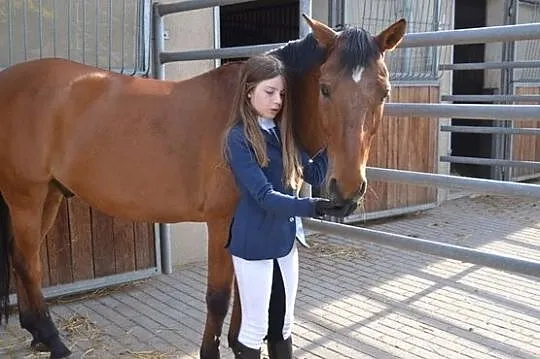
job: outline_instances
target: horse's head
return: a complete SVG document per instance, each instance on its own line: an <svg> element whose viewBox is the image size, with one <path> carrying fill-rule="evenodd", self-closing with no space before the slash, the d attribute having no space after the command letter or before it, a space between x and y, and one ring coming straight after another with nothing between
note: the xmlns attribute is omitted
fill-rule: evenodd
<svg viewBox="0 0 540 359"><path fill-rule="evenodd" d="M318 126L309 126L311 130L307 136L312 136L307 147L326 145L331 165L329 170L328 193L333 200L339 203L350 203L358 201L365 193L367 188L366 167L371 143L382 117L384 104L390 93L389 73L385 64L384 53L396 47L404 36L406 24L404 19L399 20L376 36L372 36L361 28L349 28L337 33L328 26L304 16L311 28L319 46L325 49L325 61L313 76L318 82L318 96L312 90L311 95L318 100Z"/></svg>

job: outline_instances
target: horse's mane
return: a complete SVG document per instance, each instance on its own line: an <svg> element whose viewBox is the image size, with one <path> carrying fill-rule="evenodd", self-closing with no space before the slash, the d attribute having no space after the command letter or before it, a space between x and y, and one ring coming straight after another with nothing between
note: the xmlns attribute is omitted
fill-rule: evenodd
<svg viewBox="0 0 540 359"><path fill-rule="evenodd" d="M283 63L289 75L302 75L316 65L320 65L324 61L325 55L325 50L319 47L315 38L311 32L308 35L301 39L288 42L285 46L279 48L271 51L270 53L280 59Z"/></svg>
<svg viewBox="0 0 540 359"><path fill-rule="evenodd" d="M310 70L313 66L322 64L325 58L325 50L319 47L313 33L309 33L308 35L301 39L288 42L285 46L268 52L279 58L284 64L289 75L301 75ZM345 71L349 73L354 69L358 67L366 67L372 59L376 58L380 53L379 49L373 37L367 31L362 28L356 27L346 27L340 32L339 37L343 44L341 48L340 62Z"/></svg>

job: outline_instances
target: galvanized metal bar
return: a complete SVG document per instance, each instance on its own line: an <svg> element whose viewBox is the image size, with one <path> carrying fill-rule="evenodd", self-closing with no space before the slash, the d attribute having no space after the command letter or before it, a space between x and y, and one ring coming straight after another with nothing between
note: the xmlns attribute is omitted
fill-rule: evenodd
<svg viewBox="0 0 540 359"><path fill-rule="evenodd" d="M540 185L523 183L505 182L491 180L436 174L390 169L367 167L367 175L370 180L378 180L397 183L406 183L430 187L453 188L459 188L476 191L482 193L497 193L502 195L515 196L520 196L530 198L540 198Z"/></svg>
<svg viewBox="0 0 540 359"><path fill-rule="evenodd" d="M388 233L371 229L313 219L304 219L304 225L308 229L326 234L338 236L349 239L360 240L400 249L424 253L440 257L447 258L510 272L540 277L540 262L529 260L522 260L518 258L509 256L505 256L464 247L401 235Z"/></svg>
<svg viewBox="0 0 540 359"><path fill-rule="evenodd" d="M187 51L181 52L162 52L160 56L160 60L162 64L178 61L188 61L206 59L216 59L220 58L222 59L252 56L256 54L259 54L285 45L285 43L277 43L271 44L245 46L232 47L226 48Z"/></svg>
<svg viewBox="0 0 540 359"><path fill-rule="evenodd" d="M517 61L513 62L485 62L469 63L447 64L439 64L439 70L470 70L493 69L516 68L536 68L540 67L540 61Z"/></svg>
<svg viewBox="0 0 540 359"><path fill-rule="evenodd" d="M153 70L153 75L154 79L165 80L164 65L160 60L160 55L163 51L164 47L164 20L158 9L159 7L159 3L154 3L152 7L152 20L153 26L152 31L153 53L153 62L152 66ZM172 232L171 225L167 223L160 223L156 225L157 235L159 238L160 243L159 254L161 271L165 274L170 274L173 272L172 265L172 255L171 251L172 245Z"/></svg>
<svg viewBox="0 0 540 359"><path fill-rule="evenodd" d="M81 6L82 4L82 62L86 64L86 10L85 1L82 1Z"/></svg>
<svg viewBox="0 0 540 359"><path fill-rule="evenodd" d="M486 28L480 28L432 32L416 33L407 34L399 47L418 47L438 45L443 45L464 44L482 42L492 42L503 41L509 39L540 39L540 24L525 24L521 25L497 26ZM286 43L271 44L250 46L234 47L219 49L212 49L177 52L166 52L161 55L161 61L165 63L177 61L188 61L209 59L243 57L250 56L282 46L286 45ZM188 1L176 4L180 5L191 2Z"/></svg>
<svg viewBox="0 0 540 359"><path fill-rule="evenodd" d="M158 223L153 223L153 227L155 240L155 247L154 245L155 252L156 266L159 273L163 273L162 268L162 264L161 253L162 243L160 231L160 224Z"/></svg>
<svg viewBox="0 0 540 359"><path fill-rule="evenodd" d="M257 0L186 0L186 1L164 4L158 4L158 11L161 16L164 16L169 14L188 11L202 9L217 6L221 6L237 4L255 1Z"/></svg>
<svg viewBox="0 0 540 359"><path fill-rule="evenodd" d="M438 72L437 65L439 61L439 50L437 46L432 46L431 49L432 56L431 67L431 75L434 79L438 77ZM433 17L432 30L438 33L439 29L440 5L441 0L436 0L433 6Z"/></svg>
<svg viewBox="0 0 540 359"><path fill-rule="evenodd" d="M311 17L312 15L312 0L299 0L299 16L298 20L299 24L299 37L302 38L308 35L311 31L311 29L302 16L303 13ZM303 183L298 194L302 197L311 197L312 193L312 187L308 182L303 182Z"/></svg>
<svg viewBox="0 0 540 359"><path fill-rule="evenodd" d="M453 156L440 156L440 161L446 162L468 164L482 165L495 166L504 166L524 168L535 169L540 169L540 162L511 160L499 159L481 158L475 157Z"/></svg>
<svg viewBox="0 0 540 359"><path fill-rule="evenodd" d="M160 55L163 55L164 43L164 24L163 17L159 13L158 9L159 3L154 3L152 8L153 26L152 32L153 52L153 61L152 65L153 73L153 78L163 80L164 78L164 71L163 62Z"/></svg>
<svg viewBox="0 0 540 359"><path fill-rule="evenodd" d="M135 49L134 53L135 55L133 63L133 67L131 73L128 75L133 76L136 74L139 64L139 55L138 57L140 50L140 34L139 29L140 23L141 5L139 1L137 4L137 15L135 18L135 28L138 30L136 31L139 35L135 41L134 45Z"/></svg>
<svg viewBox="0 0 540 359"><path fill-rule="evenodd" d="M11 65L13 62L13 38L12 9L12 5L11 0L8 0L7 6L8 6L8 16L7 22L8 20L8 61L9 61L8 65Z"/></svg>
<svg viewBox="0 0 540 359"><path fill-rule="evenodd" d="M221 24L220 20L221 8L219 7L214 7L213 10L213 28L214 48L220 48L221 46L221 28L220 24ZM214 67L217 68L222 65L222 63L221 59L214 59Z"/></svg>
<svg viewBox="0 0 540 359"><path fill-rule="evenodd" d="M172 233L171 225L166 223L159 223L159 235L161 243L161 266L163 274L170 274L173 272L172 265L172 247L171 243Z"/></svg>
<svg viewBox="0 0 540 359"><path fill-rule="evenodd" d="M397 47L417 47L451 45L497 42L519 40L529 40L540 39L540 23L534 23L530 24L524 24L495 26L454 30L450 30L416 33L408 33Z"/></svg>
<svg viewBox="0 0 540 359"><path fill-rule="evenodd" d="M39 0L38 5L38 17L39 25L38 23L39 29L39 57L42 58L43 46L43 21L42 4L42 0Z"/></svg>
<svg viewBox="0 0 540 359"><path fill-rule="evenodd" d="M512 147L513 137L506 134L494 135L495 139L500 141L501 151L499 155L495 154L495 159L512 160ZM500 70L500 93L503 95L513 95L513 87L514 69L505 68ZM505 0L504 7L504 25L515 25L517 20L517 0ZM501 60L504 62L515 62L515 41L503 41L502 46ZM513 169L512 166L493 167L501 172L501 178L494 178L506 181L510 180ZM500 123L500 127L507 128L513 127L513 122L509 121L504 121Z"/></svg>
<svg viewBox="0 0 540 359"><path fill-rule="evenodd" d="M121 0L123 1L122 6L122 12L121 19L122 17L121 25L122 23L121 40L121 69L120 71L123 75L125 68L125 34L124 27L125 21L126 5L125 1L127 0ZM159 25L159 23L154 23L154 26ZM163 28L163 24L160 24L161 28ZM154 51L158 51L157 47ZM154 6L158 3L153 3L155 4ZM159 20L162 21L162 19Z"/></svg>
<svg viewBox="0 0 540 359"><path fill-rule="evenodd" d="M67 5L67 30L68 28L67 35L67 58L71 60L71 12L72 2L70 1ZM56 20L54 20L54 26L53 24L54 30L54 53L56 57ZM56 1L54 1L53 4L54 7L53 14L54 19L56 19Z"/></svg>
<svg viewBox="0 0 540 359"><path fill-rule="evenodd" d="M435 199L433 202L428 202L423 204L417 205L410 205L402 207L397 207L385 210L379 210L372 212L358 211L342 219L342 223L354 223L363 222L386 218L399 216L401 215L424 211L438 207Z"/></svg>
<svg viewBox="0 0 540 359"><path fill-rule="evenodd" d="M499 127L467 126L441 126L439 130L446 132L471 133L488 134L497 134L501 133L523 135L535 135L540 136L540 128L536 129L532 128L503 128Z"/></svg>
<svg viewBox="0 0 540 359"><path fill-rule="evenodd" d="M311 17L312 15L312 1L310 0L299 0L299 17L298 21L299 25L299 37L302 38L311 32L311 29L304 19L303 20L302 14L305 14Z"/></svg>
<svg viewBox="0 0 540 359"><path fill-rule="evenodd" d="M50 299L66 295L71 295L86 292L97 289L126 283L149 278L156 275L160 274L159 268L151 268L96 278L85 280L81 280L68 284L64 284L43 288L43 294L45 298ZM17 304L17 298L16 294L12 294L9 298L11 304Z"/></svg>
<svg viewBox="0 0 540 359"><path fill-rule="evenodd" d="M143 27L144 51L144 58L142 71L142 75L148 76L151 66L150 67L152 52L151 38L152 14L152 6L150 2L143 0L143 7L144 11L143 22Z"/></svg>
<svg viewBox="0 0 540 359"><path fill-rule="evenodd" d="M469 118L490 120L495 119L502 119L506 120L513 119L540 119L540 105L506 105L460 104L424 104L402 103L387 103L384 109L384 115L389 116L426 117L440 118L438 117Z"/></svg>
<svg viewBox="0 0 540 359"><path fill-rule="evenodd" d="M112 26L113 28L112 15L113 11L112 0L109 0L108 7L108 19L109 23L108 27L108 50L109 48L108 55L108 70L110 71L112 67L111 62L112 64Z"/></svg>
<svg viewBox="0 0 540 359"><path fill-rule="evenodd" d="M28 60L28 15L27 0L23 0L23 42L24 60Z"/></svg>
<svg viewBox="0 0 540 359"><path fill-rule="evenodd" d="M99 25L100 21L99 16L100 15L99 11L99 7L97 3L96 2L95 17L95 61L96 65L94 66L99 66L99 42L100 44L99 37Z"/></svg>
<svg viewBox="0 0 540 359"><path fill-rule="evenodd" d="M441 95L441 101L475 102L511 102L515 101L532 102L540 102L540 95Z"/></svg>
<svg viewBox="0 0 540 359"><path fill-rule="evenodd" d="M52 41L53 45L53 57L56 57L57 40L56 19L57 8L56 1L54 1L53 4L52 23L53 21L53 37ZM69 20L67 24L68 32L68 43L67 48L68 58L69 60L69 38L70 26L70 22ZM72 4L68 4L68 18L70 18L69 10Z"/></svg>

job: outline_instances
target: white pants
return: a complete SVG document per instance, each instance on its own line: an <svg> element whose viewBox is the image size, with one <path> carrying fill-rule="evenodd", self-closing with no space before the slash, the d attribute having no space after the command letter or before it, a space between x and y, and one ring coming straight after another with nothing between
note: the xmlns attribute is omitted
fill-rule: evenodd
<svg viewBox="0 0 540 359"><path fill-rule="evenodd" d="M275 332L276 325L282 329L282 339L287 339L291 335L294 316L294 306L298 284L298 253L295 241L291 252L284 257L276 259L277 265L275 269L274 259L262 260L247 260L233 256L233 264L240 297L242 317L238 340L245 346L255 349L261 348L264 338L269 334L269 320L272 328ZM270 304L272 294L272 307ZM278 279L282 278L283 283Z"/></svg>

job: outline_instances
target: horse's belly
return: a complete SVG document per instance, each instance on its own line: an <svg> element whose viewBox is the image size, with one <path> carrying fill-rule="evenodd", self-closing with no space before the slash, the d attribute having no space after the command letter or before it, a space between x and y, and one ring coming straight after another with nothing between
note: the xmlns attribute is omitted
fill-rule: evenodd
<svg viewBox="0 0 540 359"><path fill-rule="evenodd" d="M58 180L75 194L93 206L108 214L134 220L160 222L203 221L213 218L231 216L237 195L235 184L229 171L206 165L208 161L187 157L171 159L164 153L159 156L149 156L142 153L135 153L125 158L113 154L87 158L81 154L78 161L73 162L58 174Z"/></svg>

